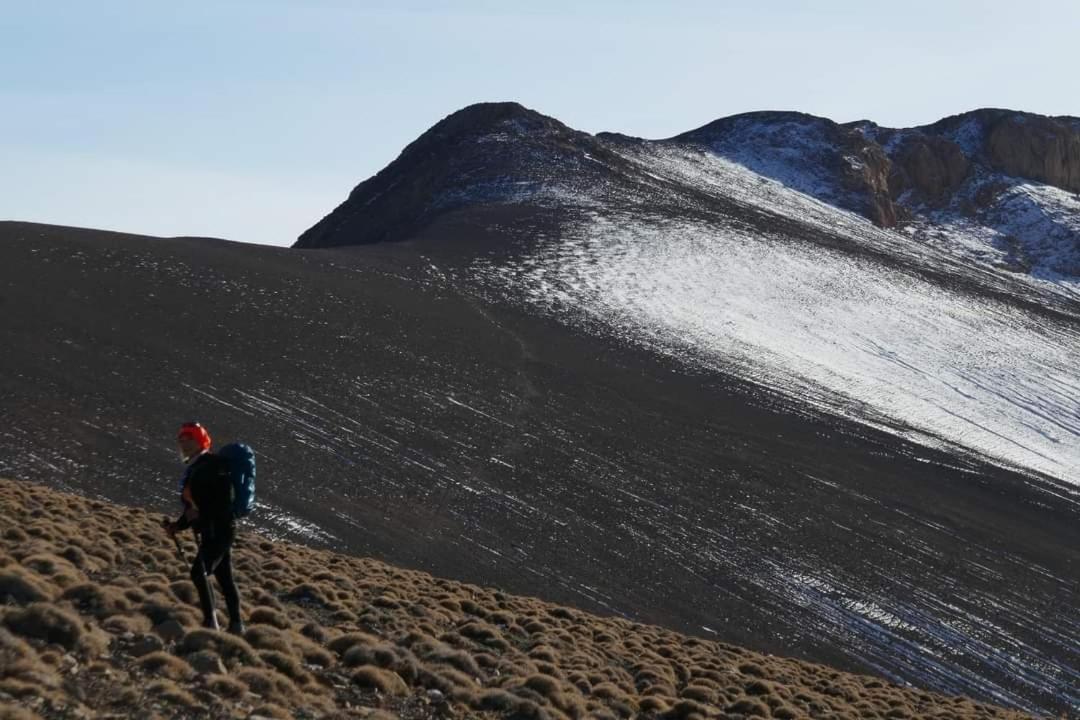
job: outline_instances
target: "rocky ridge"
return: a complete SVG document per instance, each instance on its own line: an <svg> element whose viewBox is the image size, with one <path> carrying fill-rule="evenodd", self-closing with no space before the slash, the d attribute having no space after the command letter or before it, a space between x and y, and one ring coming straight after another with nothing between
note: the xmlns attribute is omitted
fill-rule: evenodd
<svg viewBox="0 0 1080 720"><path fill-rule="evenodd" d="M679 214L663 197L676 193L693 195L698 187L652 187L653 177L631 161L645 151L654 153L669 149L708 153L731 161L821 201L866 217L878 226L906 233L917 241L943 247L959 255L999 269L1055 277L1080 275L1080 126L1080 120L997 109L976 110L913 129L884 128L866 120L844 124L796 112L754 112L724 118L666 140L648 141L612 133L585 134L512 102L472 105L445 118L403 151L400 157L376 176L358 185L345 202L299 238L296 247L309 248L408 240L442 214L459 208L507 205L554 208L565 213L597 210Z"/></svg>

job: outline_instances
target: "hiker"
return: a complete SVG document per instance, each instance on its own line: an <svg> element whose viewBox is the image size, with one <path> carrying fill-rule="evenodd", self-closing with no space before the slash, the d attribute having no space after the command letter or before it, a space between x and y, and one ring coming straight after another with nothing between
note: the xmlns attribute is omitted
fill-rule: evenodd
<svg viewBox="0 0 1080 720"><path fill-rule="evenodd" d="M177 442L182 460L187 465L182 480L181 498L185 508L183 514L174 522L166 518L163 524L167 532L174 537L176 532L192 527L198 540L198 550L190 571L190 577L198 592L204 618L203 626L212 629L219 629L214 607L214 597L208 575L213 574L217 579L225 598L229 615L228 633L240 634L245 630L240 614L240 597L232 574L231 547L235 538L235 523L229 461L225 458L210 452L211 438L206 429L198 423L190 422L182 425L178 433Z"/></svg>

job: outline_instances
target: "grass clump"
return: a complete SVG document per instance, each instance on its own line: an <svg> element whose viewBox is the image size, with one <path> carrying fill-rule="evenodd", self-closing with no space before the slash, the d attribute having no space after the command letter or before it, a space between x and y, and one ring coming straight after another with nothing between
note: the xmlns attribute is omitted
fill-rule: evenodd
<svg viewBox="0 0 1080 720"><path fill-rule="evenodd" d="M742 698L730 704L725 708L725 712L741 714L745 716L769 717L771 713L769 708L766 704L755 698Z"/></svg>
<svg viewBox="0 0 1080 720"><path fill-rule="evenodd" d="M194 674L192 667L182 659L165 652L157 651L140 658L136 664L138 668L147 673L171 680L178 681L185 681L190 679Z"/></svg>
<svg viewBox="0 0 1080 720"><path fill-rule="evenodd" d="M135 635L143 634L149 632L152 627L150 619L142 615L113 615L102 621L102 628L113 635L121 635L128 633Z"/></svg>
<svg viewBox="0 0 1080 720"><path fill-rule="evenodd" d="M315 585L308 583L303 583L294 586L284 595L285 599L294 602L304 604L312 604L327 607L330 603L322 589Z"/></svg>
<svg viewBox="0 0 1080 720"><path fill-rule="evenodd" d="M71 561L58 555L50 553L38 553L25 557L21 562L22 566L30 569L42 576L49 577L55 581L57 577L77 577L81 575Z"/></svg>
<svg viewBox="0 0 1080 720"><path fill-rule="evenodd" d="M766 676L765 670L755 663L746 662L738 665L738 671L745 675L761 678L767 677Z"/></svg>
<svg viewBox="0 0 1080 720"><path fill-rule="evenodd" d="M331 640L326 645L328 649L336 653L339 657L344 655L351 647L358 645L376 645L382 642L380 638L363 632L353 632L342 635Z"/></svg>
<svg viewBox="0 0 1080 720"><path fill-rule="evenodd" d="M291 624L289 619L284 612L271 607L264 606L260 606L253 609L249 615L248 622L253 625L262 624L269 625L281 629L289 628Z"/></svg>
<svg viewBox="0 0 1080 720"><path fill-rule="evenodd" d="M287 677L273 670L253 667L244 667L235 674L235 678L245 684L249 690L270 701L288 703L288 699L298 695L299 691L295 684Z"/></svg>
<svg viewBox="0 0 1080 720"><path fill-rule="evenodd" d="M186 627L196 626L199 621L197 611L192 607L178 604L174 601L150 599L139 606L138 612L149 618L153 626L157 626L169 621L175 621Z"/></svg>
<svg viewBox="0 0 1080 720"><path fill-rule="evenodd" d="M298 685L305 685L312 682L312 675L305 670L294 656L282 652L269 650L260 652L259 657L265 663L287 677Z"/></svg>
<svg viewBox="0 0 1080 720"><path fill-rule="evenodd" d="M204 650L210 650L216 652L228 665L230 661L247 665L259 665L260 661L258 656L252 648L244 639L219 631L199 628L186 633L177 645L177 652L182 655L190 654Z"/></svg>
<svg viewBox="0 0 1080 720"><path fill-rule="evenodd" d="M0 690L15 696L22 696L24 688L30 694L55 689L61 682L54 669L43 663L42 659L28 643L5 629L0 628Z"/></svg>
<svg viewBox="0 0 1080 720"><path fill-rule="evenodd" d="M0 569L0 601L22 605L30 603L46 601L52 598L55 589L35 574L18 566L11 566Z"/></svg>
<svg viewBox="0 0 1080 720"><path fill-rule="evenodd" d="M203 677L203 685L212 693L221 699L234 700L240 698L248 691L248 686L239 680L227 675L215 674L210 674Z"/></svg>
<svg viewBox="0 0 1080 720"><path fill-rule="evenodd" d="M77 615L53 605L39 602L31 604L24 608L15 609L4 613L3 624L13 633L26 637L39 639L49 643L55 643L68 650L85 649L101 649L92 643L92 636L84 631L83 623Z"/></svg>
<svg viewBox="0 0 1080 720"><path fill-rule="evenodd" d="M400 696L408 694L408 688L403 679L396 672L371 665L364 665L355 669L350 675L351 682L359 687L374 690L383 694L394 696Z"/></svg>
<svg viewBox="0 0 1080 720"><path fill-rule="evenodd" d="M473 677L481 677L483 674L475 657L467 651L458 649L452 648L438 641L421 643L414 647L414 652L420 657L428 662L450 666Z"/></svg>
<svg viewBox="0 0 1080 720"><path fill-rule="evenodd" d="M100 618L104 618L114 615L125 613L130 609L130 603L121 590L114 587L102 586L96 583L87 582L75 585L65 590L59 597L63 600L68 600L81 612Z"/></svg>
<svg viewBox="0 0 1080 720"><path fill-rule="evenodd" d="M160 701L188 709L195 709L200 705L191 694L170 680L158 680L149 684L146 688L147 699L154 701Z"/></svg>
<svg viewBox="0 0 1080 720"><path fill-rule="evenodd" d="M198 601L198 596L197 591L193 583L188 580L179 580L169 584L169 591L178 601L187 605L195 605Z"/></svg>
<svg viewBox="0 0 1080 720"><path fill-rule="evenodd" d="M466 701L472 698L478 686L475 679L459 671L446 667L423 667L418 671L417 679L418 684L426 688L438 690L447 696L459 701Z"/></svg>
<svg viewBox="0 0 1080 720"><path fill-rule="evenodd" d="M319 645L303 635L291 630L284 630L270 625L256 625L249 628L244 635L245 640L254 648L260 650L274 651L300 657L305 663L326 667L331 666L334 662L334 655Z"/></svg>

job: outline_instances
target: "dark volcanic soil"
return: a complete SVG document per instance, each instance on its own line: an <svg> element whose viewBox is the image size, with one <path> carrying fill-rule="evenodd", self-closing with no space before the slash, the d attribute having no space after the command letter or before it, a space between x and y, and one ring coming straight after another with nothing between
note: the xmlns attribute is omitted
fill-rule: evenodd
<svg viewBox="0 0 1080 720"><path fill-rule="evenodd" d="M888 434L805 412L724 376L694 374L632 347L572 333L561 326L482 300L456 280L456 257L423 242L330 251L282 250L200 239L162 239L4 222L0 226L0 395L5 422L0 431L0 473L104 498L173 510L177 467L171 440L179 421L198 417L220 441L240 437L259 451L261 508L256 520L262 531L591 610L663 625L679 631L1031 710L1059 713L1080 705L1080 502L1074 489L906 443Z"/></svg>

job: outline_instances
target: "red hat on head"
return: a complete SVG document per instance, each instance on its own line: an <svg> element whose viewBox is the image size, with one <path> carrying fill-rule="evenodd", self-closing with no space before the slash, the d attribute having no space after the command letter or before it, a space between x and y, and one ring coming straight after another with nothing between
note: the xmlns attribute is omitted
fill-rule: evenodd
<svg viewBox="0 0 1080 720"><path fill-rule="evenodd" d="M200 424L196 422L186 422L181 427L177 435L178 440L185 437L194 439L199 445L202 450L208 450L212 443L211 438L207 430Z"/></svg>

